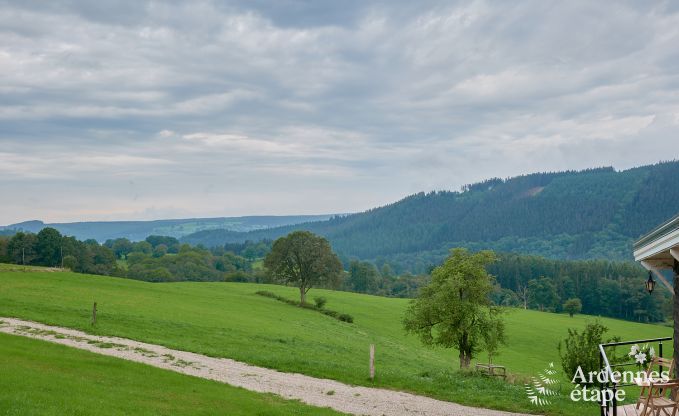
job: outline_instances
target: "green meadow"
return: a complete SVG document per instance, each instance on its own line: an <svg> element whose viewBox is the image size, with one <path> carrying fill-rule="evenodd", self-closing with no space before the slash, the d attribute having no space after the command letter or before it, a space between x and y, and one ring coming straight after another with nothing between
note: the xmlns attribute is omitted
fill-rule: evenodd
<svg viewBox="0 0 679 416"><path fill-rule="evenodd" d="M330 410L311 407L295 401L284 400L274 395L253 393L243 389L199 378L187 376L149 366L100 355L51 343L0 333L0 415L52 415L56 416L93 414L102 415L216 415L337 415L341 414Z"/></svg>
<svg viewBox="0 0 679 416"><path fill-rule="evenodd" d="M507 367L511 374L510 383L459 373L456 351L422 346L417 338L404 333L400 322L409 300L315 289L310 290L309 297L322 296L328 299L327 308L353 315L354 324L345 323L310 310L300 308L253 294L258 290L268 290L293 299L298 295L297 289L289 287L240 283L199 283L189 282L156 284L116 278L68 273L46 273L38 271L3 271L0 267L0 316L10 316L79 329L95 334L119 336L215 356L226 357L287 372L297 372L359 385L376 386L414 392L467 405L533 413L560 415L599 414L596 404L576 404L565 398L558 399L549 407L535 407L527 401L523 383L553 362L560 371L557 344L566 336L568 328L582 328L594 317L561 315L516 309L509 309L506 315L508 344L494 361ZM609 329L609 335L628 340L669 336L673 332L667 327L600 318ZM370 344L376 344L376 381L368 380L368 353ZM98 304L97 326L90 326L91 308L94 301ZM671 355L670 345L665 346L665 355ZM571 391L565 380L563 391Z"/></svg>

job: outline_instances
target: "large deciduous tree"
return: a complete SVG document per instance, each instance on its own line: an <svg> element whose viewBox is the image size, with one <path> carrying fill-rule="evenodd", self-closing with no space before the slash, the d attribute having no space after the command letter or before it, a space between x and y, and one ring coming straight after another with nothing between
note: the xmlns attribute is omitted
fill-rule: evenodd
<svg viewBox="0 0 679 416"><path fill-rule="evenodd" d="M37 239L35 234L30 233L18 232L13 236L8 244L8 255L13 263L20 264L30 264L36 259L36 251Z"/></svg>
<svg viewBox="0 0 679 416"><path fill-rule="evenodd" d="M62 240L62 236L57 229L46 227L41 230L37 235L37 240L36 247L39 258L42 265L53 267L59 265L61 260Z"/></svg>
<svg viewBox="0 0 679 416"><path fill-rule="evenodd" d="M326 239L307 231L295 231L275 241L270 252L264 259L264 265L273 278L278 281L293 284L299 287L301 304L306 303L306 295L310 288L323 284L330 284L339 279L342 271L342 265L339 259L332 250L329 243Z"/></svg>
<svg viewBox="0 0 679 416"><path fill-rule="evenodd" d="M407 310L403 323L406 330L419 336L424 344L458 349L460 368L468 368L472 359L477 352L482 350L486 343L495 354L499 343L505 343L504 324L501 318L501 310L490 303L489 294L493 290L492 279L484 267L495 260L494 252L487 251L471 253L464 249L459 248L451 250L451 254L442 265L433 270L431 283L421 289L418 298L414 299Z"/></svg>

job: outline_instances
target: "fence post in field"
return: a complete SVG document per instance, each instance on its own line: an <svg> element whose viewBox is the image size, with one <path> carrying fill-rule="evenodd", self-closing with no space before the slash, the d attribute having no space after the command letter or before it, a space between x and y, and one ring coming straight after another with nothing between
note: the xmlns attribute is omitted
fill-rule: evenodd
<svg viewBox="0 0 679 416"><path fill-rule="evenodd" d="M375 371L375 366L374 362L375 358L375 346L374 344L370 344L370 361L369 365L370 369L370 377L371 381L374 381Z"/></svg>
<svg viewBox="0 0 679 416"><path fill-rule="evenodd" d="M91 325L93 325L93 327L96 323L96 320L97 304L98 303L94 302L92 312L92 321Z"/></svg>

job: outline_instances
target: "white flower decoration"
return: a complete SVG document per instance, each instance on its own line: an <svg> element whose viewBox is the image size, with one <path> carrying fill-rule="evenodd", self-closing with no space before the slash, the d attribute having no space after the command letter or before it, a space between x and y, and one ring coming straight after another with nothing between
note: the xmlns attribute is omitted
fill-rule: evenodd
<svg viewBox="0 0 679 416"><path fill-rule="evenodd" d="M649 352L649 354L651 358L655 357L655 351L653 347L650 347Z"/></svg>
<svg viewBox="0 0 679 416"><path fill-rule="evenodd" d="M630 353L628 354L631 358L632 357L639 353L639 349L638 345L633 345L631 348Z"/></svg>
<svg viewBox="0 0 679 416"><path fill-rule="evenodd" d="M638 362L640 364L644 364L644 361L645 363L647 357L645 353L641 352L638 352L634 357L637 363Z"/></svg>

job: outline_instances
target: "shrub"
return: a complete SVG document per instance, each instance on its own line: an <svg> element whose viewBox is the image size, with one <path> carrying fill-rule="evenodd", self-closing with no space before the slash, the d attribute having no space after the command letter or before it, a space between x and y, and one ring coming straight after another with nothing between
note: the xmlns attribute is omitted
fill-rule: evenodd
<svg viewBox="0 0 679 416"><path fill-rule="evenodd" d="M353 316L350 315L345 313L343 313L338 316L338 320L350 323L353 323Z"/></svg>
<svg viewBox="0 0 679 416"><path fill-rule="evenodd" d="M261 291L257 291L256 294L262 296L276 299L277 297L278 299L278 295L277 295L272 292L268 291L260 290Z"/></svg>
<svg viewBox="0 0 679 416"><path fill-rule="evenodd" d="M600 370L599 365L599 344L619 341L618 336L611 339L604 340L603 336L609 329L602 325L598 320L593 323L589 323L581 334L575 329L568 328L568 336L564 341L559 343L558 348L563 368L569 380L573 378L579 365L582 369L583 373L586 374L591 371L596 372ZM614 356L614 351L611 351L611 356Z"/></svg>
<svg viewBox="0 0 679 416"><path fill-rule="evenodd" d="M319 309L323 309L327 302L327 299L324 297L316 297L314 298L315 306Z"/></svg>

